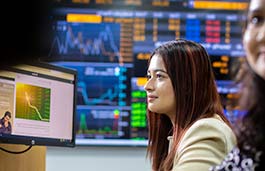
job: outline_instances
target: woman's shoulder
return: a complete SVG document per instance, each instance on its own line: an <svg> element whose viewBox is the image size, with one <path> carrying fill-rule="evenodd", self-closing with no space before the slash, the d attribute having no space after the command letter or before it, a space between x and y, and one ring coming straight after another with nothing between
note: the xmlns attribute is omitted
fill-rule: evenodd
<svg viewBox="0 0 265 171"><path fill-rule="evenodd" d="M228 132L233 132L231 128L223 121L219 115L215 114L213 115L215 116L208 118L203 118L198 120L194 123L193 124L190 128L189 130L191 130L195 129L195 130L199 128L204 129L211 128L214 132L214 130L219 131L221 130L223 132L226 130L230 131Z"/></svg>
<svg viewBox="0 0 265 171"><path fill-rule="evenodd" d="M214 116L210 118L206 118L200 119L197 121L187 130L182 139L183 142L189 142L191 141L196 142L208 140L215 140L213 141L218 142L221 144L225 145L227 153L236 145L236 137L232 129L217 115Z"/></svg>
<svg viewBox="0 0 265 171"><path fill-rule="evenodd" d="M217 117L215 115L214 117L201 119L197 121L188 129L186 131L180 141L174 161L175 170L208 170L210 166L215 165L221 162L228 152L229 153L236 144L236 139L234 134L230 127Z"/></svg>

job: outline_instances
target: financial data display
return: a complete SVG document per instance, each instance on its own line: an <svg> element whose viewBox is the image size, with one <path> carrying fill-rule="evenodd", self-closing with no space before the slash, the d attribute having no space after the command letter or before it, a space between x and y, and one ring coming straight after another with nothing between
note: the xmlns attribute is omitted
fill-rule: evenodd
<svg viewBox="0 0 265 171"><path fill-rule="evenodd" d="M88 7L93 8L100 8L98 7L105 8L113 8L132 9L136 7L138 8L145 9L163 9L167 10L172 9L178 10L193 9L197 9L220 10L244 10L247 8L247 4L248 0L56 0L57 3L61 5L66 6L70 6L86 8Z"/></svg>
<svg viewBox="0 0 265 171"><path fill-rule="evenodd" d="M93 23L86 24L78 23L68 23L63 21L57 23L56 27L57 33L54 39L50 53L52 56L57 57L55 60L65 60L78 61L101 62L118 62L120 57L119 53L120 49L119 50L120 44L120 24L110 23L101 23L97 24Z"/></svg>
<svg viewBox="0 0 265 171"><path fill-rule="evenodd" d="M147 61L154 49L165 42L179 38L189 39L202 44L206 49L211 57L212 64L219 92L227 115L232 121L235 117L236 108L227 107L237 96L238 88L234 84L231 77L231 65L240 62L244 55L242 43L242 26L245 19L243 13L247 6L247 0L223 0L219 1L183 0L111 0L58 0L56 13L54 17L56 21L54 27L55 35L49 58L44 60L78 70L78 82L76 143L82 145L146 145L148 136L146 112L146 94L143 87L146 82L145 78L147 66Z"/></svg>

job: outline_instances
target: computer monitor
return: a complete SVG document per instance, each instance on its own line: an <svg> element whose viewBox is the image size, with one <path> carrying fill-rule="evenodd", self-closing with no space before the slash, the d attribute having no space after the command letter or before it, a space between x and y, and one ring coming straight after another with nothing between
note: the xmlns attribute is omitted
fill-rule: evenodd
<svg viewBox="0 0 265 171"><path fill-rule="evenodd" d="M17 65L19 66L10 67L0 70L0 143L9 143L31 145L60 146L67 146L71 147L75 145L75 113L77 72L74 70L56 66L46 63L40 63Z"/></svg>

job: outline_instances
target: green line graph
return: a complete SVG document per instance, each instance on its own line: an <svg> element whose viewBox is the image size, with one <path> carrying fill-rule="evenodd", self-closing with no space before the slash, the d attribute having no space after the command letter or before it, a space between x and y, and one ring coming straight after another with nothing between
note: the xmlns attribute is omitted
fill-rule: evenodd
<svg viewBox="0 0 265 171"><path fill-rule="evenodd" d="M50 120L50 103L51 91L49 88L45 88L37 86L30 85L22 83L16 83L16 118L27 119L41 121L49 122Z"/></svg>

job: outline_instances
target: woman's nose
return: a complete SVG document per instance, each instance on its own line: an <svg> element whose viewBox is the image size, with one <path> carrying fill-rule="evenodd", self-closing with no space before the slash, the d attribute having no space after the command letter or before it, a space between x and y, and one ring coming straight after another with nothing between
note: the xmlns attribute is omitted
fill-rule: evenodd
<svg viewBox="0 0 265 171"><path fill-rule="evenodd" d="M151 77L146 83L144 86L145 91L149 91L153 90L153 82Z"/></svg>

